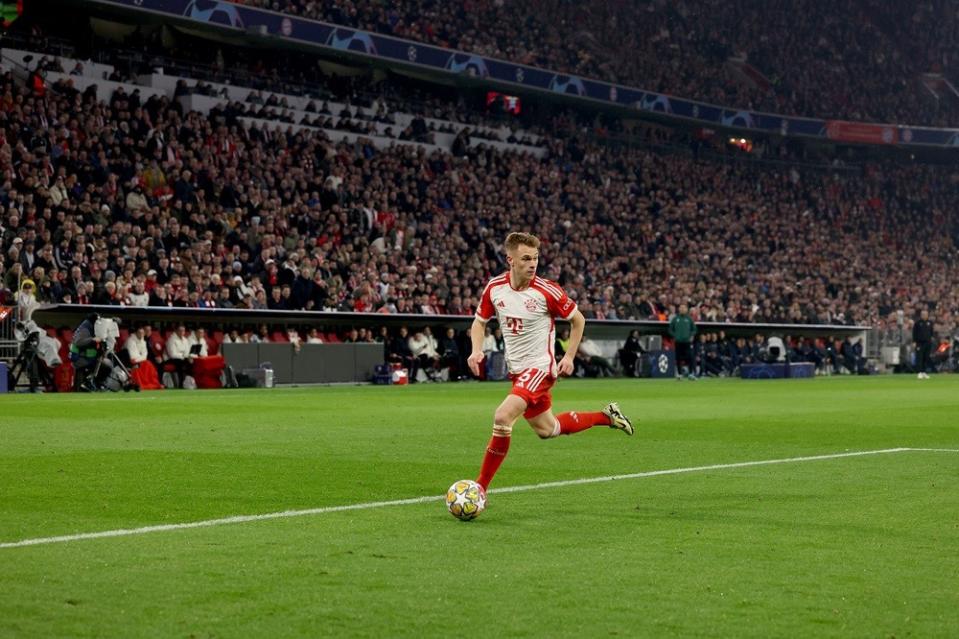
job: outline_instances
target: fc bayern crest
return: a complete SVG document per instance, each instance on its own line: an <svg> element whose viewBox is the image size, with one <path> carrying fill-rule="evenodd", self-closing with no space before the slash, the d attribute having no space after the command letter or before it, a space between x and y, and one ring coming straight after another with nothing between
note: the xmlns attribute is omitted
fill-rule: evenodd
<svg viewBox="0 0 959 639"><path fill-rule="evenodd" d="M538 305L536 301L528 298L525 302L525 306L528 311L533 312L537 311Z"/></svg>

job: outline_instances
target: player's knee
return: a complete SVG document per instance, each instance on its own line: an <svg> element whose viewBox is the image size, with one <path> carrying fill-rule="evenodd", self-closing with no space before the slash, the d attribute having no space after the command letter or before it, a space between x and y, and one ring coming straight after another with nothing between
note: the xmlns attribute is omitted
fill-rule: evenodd
<svg viewBox="0 0 959 639"><path fill-rule="evenodd" d="M550 420L537 419L529 424L540 439L549 439L555 437L559 434L558 422L554 419Z"/></svg>
<svg viewBox="0 0 959 639"><path fill-rule="evenodd" d="M497 419L494 423L492 430L494 436L501 437L510 437L512 430L512 425L500 422Z"/></svg>
<svg viewBox="0 0 959 639"><path fill-rule="evenodd" d="M534 431L540 439L546 439L553 438L554 434L552 429L548 429L541 426L534 427Z"/></svg>
<svg viewBox="0 0 959 639"><path fill-rule="evenodd" d="M507 410L499 407L494 414L494 424L502 427L507 428L511 431L513 425L517 418L517 417Z"/></svg>

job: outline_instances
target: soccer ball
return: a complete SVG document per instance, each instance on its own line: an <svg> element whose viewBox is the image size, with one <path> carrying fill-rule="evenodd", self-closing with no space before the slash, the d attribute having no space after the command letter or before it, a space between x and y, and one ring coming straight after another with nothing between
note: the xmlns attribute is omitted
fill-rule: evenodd
<svg viewBox="0 0 959 639"><path fill-rule="evenodd" d="M461 480L454 483L449 489L446 496L446 503L449 511L454 517L467 522L477 517L486 508L486 493L482 486L471 480Z"/></svg>

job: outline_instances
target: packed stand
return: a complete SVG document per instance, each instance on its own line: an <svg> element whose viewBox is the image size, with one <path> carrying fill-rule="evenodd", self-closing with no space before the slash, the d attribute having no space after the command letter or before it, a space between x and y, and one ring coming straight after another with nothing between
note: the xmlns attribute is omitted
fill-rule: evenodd
<svg viewBox="0 0 959 639"><path fill-rule="evenodd" d="M953 327L957 316L956 177L949 170L915 166L875 166L859 174L738 166L646 151L602 148L580 138L550 138L547 159L473 146L458 156L406 146L379 150L361 142L333 144L323 135L246 129L229 112L183 113L178 102L117 91L107 103L63 85L36 95L6 75L2 80L0 141L3 277L8 299L31 279L37 301L212 308L287 309L471 315L488 278L504 269L499 243L510 229L529 228L545 239L542 274L562 284L589 318L638 319L661 316L688 301L699 320L871 323L901 308L910 315L923 306L934 306L938 326Z"/></svg>
<svg viewBox="0 0 959 639"><path fill-rule="evenodd" d="M725 105L793 115L938 126L957 125L959 116L951 99L931 100L918 84L918 75L954 65L956 19L954 3L938 0L918 4L849 0L830 4L828 12L816 0L766 2L759 11L754 3L721 1L624 3L611 0L579 4L563 0L511 2L488 0L463 4L427 0L399 5L376 2L358 3L348 0L320 3L297 0L242 0L246 4L554 70ZM766 78L752 83L737 81L723 66L731 56L743 58Z"/></svg>
<svg viewBox="0 0 959 639"><path fill-rule="evenodd" d="M478 100L467 100L461 91L431 85L427 88L421 83L396 75L372 84L365 76L339 76L326 73L313 56L292 51L282 52L270 51L268 57L261 51L215 46L201 39L190 39L188 44L171 50L152 40L131 36L123 46L104 40L92 32L82 35L95 43L92 59L115 68L108 80L135 82L138 76L151 74L159 67L167 74L184 78L177 85L174 97L178 98L194 94L229 100L224 84L250 89L243 103L231 105L247 116L287 123L373 134L373 123L396 124L393 113L412 114L419 122L405 128L396 127L388 137L428 142L433 132L454 133L461 128L452 125L468 125L471 138L502 141L529 146L540 146L539 136L545 132L534 118L511 116ZM56 54L69 56L75 53L77 33L68 38L52 36L35 24L29 34L17 32L8 35L8 45L48 54L36 53L36 71L78 74L76 69L65 69ZM304 114L297 113L289 103L288 96L309 98ZM345 104L347 109L330 110L330 101ZM427 124L425 120L441 120L444 125Z"/></svg>

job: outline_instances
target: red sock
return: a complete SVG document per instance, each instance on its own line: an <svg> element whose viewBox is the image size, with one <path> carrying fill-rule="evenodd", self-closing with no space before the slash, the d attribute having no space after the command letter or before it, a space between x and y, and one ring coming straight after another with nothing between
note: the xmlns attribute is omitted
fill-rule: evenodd
<svg viewBox="0 0 959 639"><path fill-rule="evenodd" d="M556 416L560 424L560 434L573 434L590 428L596 425L610 425L609 418L602 412L582 412L571 411Z"/></svg>
<svg viewBox="0 0 959 639"><path fill-rule="evenodd" d="M501 436L493 435L490 440L483 460L479 476L477 482L486 490L506 456L510 445L511 438Z"/></svg>

